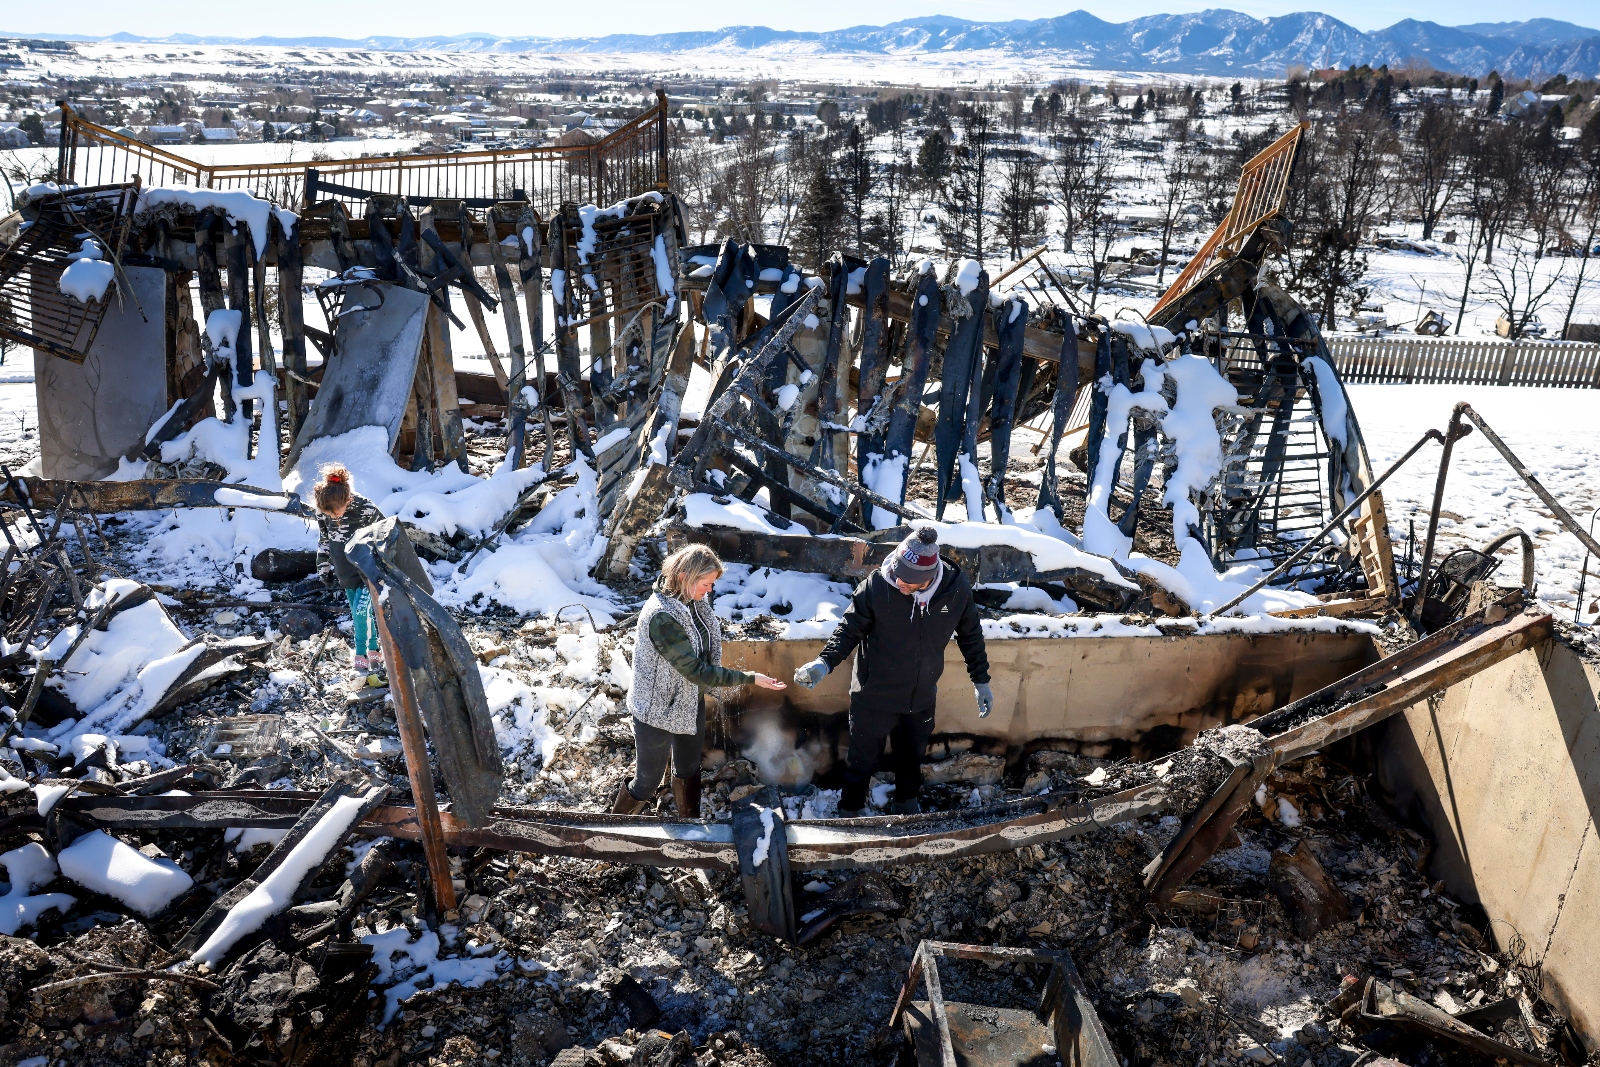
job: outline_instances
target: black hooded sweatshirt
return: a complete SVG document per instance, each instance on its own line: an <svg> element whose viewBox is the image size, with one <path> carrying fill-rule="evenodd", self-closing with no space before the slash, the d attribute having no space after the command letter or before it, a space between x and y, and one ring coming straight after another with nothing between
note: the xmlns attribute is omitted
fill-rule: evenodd
<svg viewBox="0 0 1600 1067"><path fill-rule="evenodd" d="M988 683L990 676L981 624L969 579L959 568L946 561L937 589L925 608L915 605L912 595L901 593L878 569L858 586L840 623L819 656L833 671L858 648L851 684L852 709L901 715L934 706L938 681L944 669L945 647L954 634L973 684Z"/></svg>

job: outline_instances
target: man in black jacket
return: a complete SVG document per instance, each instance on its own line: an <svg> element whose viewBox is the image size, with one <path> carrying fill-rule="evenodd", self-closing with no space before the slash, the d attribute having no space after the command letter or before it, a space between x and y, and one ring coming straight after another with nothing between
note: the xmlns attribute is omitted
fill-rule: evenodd
<svg viewBox="0 0 1600 1067"><path fill-rule="evenodd" d="M858 649L851 684L850 735L845 782L839 805L839 817L858 817L864 807L870 779L882 759L887 738L893 745L895 785L891 814L920 813L921 762L934 728L937 683L943 671L945 647L954 634L974 686L980 718L989 714L993 701L983 634L969 580L962 571L938 558L937 529L925 525L901 543L881 567L859 585L842 620L817 659L795 670L794 681L810 689Z"/></svg>

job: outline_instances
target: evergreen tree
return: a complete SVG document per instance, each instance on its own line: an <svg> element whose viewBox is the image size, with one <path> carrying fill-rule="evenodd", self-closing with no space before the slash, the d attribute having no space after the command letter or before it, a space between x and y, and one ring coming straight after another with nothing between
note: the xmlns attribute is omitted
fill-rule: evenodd
<svg viewBox="0 0 1600 1067"><path fill-rule="evenodd" d="M814 153L795 225L796 243L814 270L819 268L836 249L845 228L845 199L833 174L832 162L826 150Z"/></svg>

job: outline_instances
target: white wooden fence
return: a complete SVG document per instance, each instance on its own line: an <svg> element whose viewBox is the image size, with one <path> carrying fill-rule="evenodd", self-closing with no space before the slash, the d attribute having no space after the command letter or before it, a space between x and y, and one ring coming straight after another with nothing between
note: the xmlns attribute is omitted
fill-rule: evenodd
<svg viewBox="0 0 1600 1067"><path fill-rule="evenodd" d="M1586 388L1600 388L1600 344L1590 343L1401 335L1377 336L1326 334L1325 339L1342 380L1347 383L1447 383Z"/></svg>

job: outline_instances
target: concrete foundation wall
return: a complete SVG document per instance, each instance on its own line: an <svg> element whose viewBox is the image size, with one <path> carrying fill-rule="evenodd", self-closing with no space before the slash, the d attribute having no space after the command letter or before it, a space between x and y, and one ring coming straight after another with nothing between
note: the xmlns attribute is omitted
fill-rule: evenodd
<svg viewBox="0 0 1600 1067"><path fill-rule="evenodd" d="M1431 826L1435 842L1430 871L1458 898L1479 903L1491 917L1494 937L1508 950L1519 937L1525 961L1542 965L1549 998L1576 1023L1592 1050L1600 1037L1600 842L1596 841L1600 794L1600 669L1559 643L1523 652L1390 720L1378 742L1380 783L1401 810Z"/></svg>
<svg viewBox="0 0 1600 1067"><path fill-rule="evenodd" d="M1261 635L1229 634L1165 637L1081 637L1065 639L1025 638L987 642L995 707L987 719L978 719L974 692L957 645L949 644L938 693L937 732L992 738L1012 751L1042 739L1072 741L1084 745L1140 741L1151 729L1162 728L1163 751L1189 742L1200 730L1255 717L1308 694L1376 660L1377 654L1369 637L1360 634L1288 633ZM781 693L746 686L723 706L735 712L782 708L812 714L834 714L848 710L851 662L845 663L812 691L792 685ZM795 668L819 655L823 641L726 641L724 663L789 681Z"/></svg>

